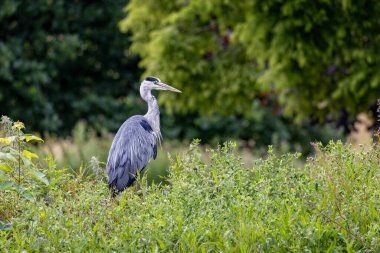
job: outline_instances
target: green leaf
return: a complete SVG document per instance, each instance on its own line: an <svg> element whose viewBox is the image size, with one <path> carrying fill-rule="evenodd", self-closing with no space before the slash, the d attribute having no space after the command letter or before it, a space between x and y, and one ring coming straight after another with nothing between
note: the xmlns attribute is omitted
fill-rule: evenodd
<svg viewBox="0 0 380 253"><path fill-rule="evenodd" d="M29 157L24 156L21 154L20 156L23 162L26 167L30 167L34 166L34 164L31 159L27 158Z"/></svg>
<svg viewBox="0 0 380 253"><path fill-rule="evenodd" d="M23 150L21 155L29 159L30 161L33 157L34 158L38 159L39 158L38 155L27 150Z"/></svg>
<svg viewBox="0 0 380 253"><path fill-rule="evenodd" d="M14 190L14 191L16 190L15 186L13 182L7 181L9 182L4 182L0 183L0 190Z"/></svg>
<svg viewBox="0 0 380 253"><path fill-rule="evenodd" d="M5 163L1 164L0 165L0 170L7 172L13 171L15 169L13 168L9 165Z"/></svg>
<svg viewBox="0 0 380 253"><path fill-rule="evenodd" d="M0 138L0 143L5 143L6 145L10 145L16 138L16 136L10 136L8 137Z"/></svg>
<svg viewBox="0 0 380 253"><path fill-rule="evenodd" d="M24 198L28 200L33 201L34 199L33 195L28 191L24 190L26 191L21 192L21 194Z"/></svg>
<svg viewBox="0 0 380 253"><path fill-rule="evenodd" d="M26 188L20 185L18 185L13 182L7 181L8 182L4 182L0 183L0 190L4 191L8 190L16 192L21 193L21 194L26 191Z"/></svg>
<svg viewBox="0 0 380 253"><path fill-rule="evenodd" d="M26 134L25 136L26 142L33 141L31 140L39 141L43 142L43 139L39 137L34 135Z"/></svg>
<svg viewBox="0 0 380 253"><path fill-rule="evenodd" d="M12 128L13 130L16 129L20 130L25 128L24 124L22 122L18 121L16 122L14 122Z"/></svg>
<svg viewBox="0 0 380 253"><path fill-rule="evenodd" d="M30 170L30 173L33 177L41 182L42 182L46 185L49 185L49 183L48 179L47 179L45 174L35 170Z"/></svg>
<svg viewBox="0 0 380 253"><path fill-rule="evenodd" d="M5 160L16 161L15 157L11 154L9 153L0 152L0 159Z"/></svg>

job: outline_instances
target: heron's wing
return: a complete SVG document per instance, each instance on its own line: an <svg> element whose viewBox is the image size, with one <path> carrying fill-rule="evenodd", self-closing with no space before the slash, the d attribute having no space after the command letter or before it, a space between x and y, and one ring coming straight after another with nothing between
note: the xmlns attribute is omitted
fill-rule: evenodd
<svg viewBox="0 0 380 253"><path fill-rule="evenodd" d="M120 191L129 186L134 182L137 171L142 171L151 158L156 158L157 154L157 148L155 135L148 121L142 116L134 116L125 121L118 131L113 141L109 154L106 168L109 178L108 184L112 187L116 187L118 191Z"/></svg>

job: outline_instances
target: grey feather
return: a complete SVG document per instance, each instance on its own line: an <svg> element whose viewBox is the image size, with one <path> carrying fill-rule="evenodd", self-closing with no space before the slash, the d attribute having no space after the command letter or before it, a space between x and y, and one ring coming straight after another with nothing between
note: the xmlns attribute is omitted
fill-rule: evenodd
<svg viewBox="0 0 380 253"><path fill-rule="evenodd" d="M144 116L138 115L132 117L125 121L118 131L115 137L110 150L106 168L109 178L108 184L113 188L116 188L117 191L121 191L132 184L135 180L137 171L141 172L145 167L151 158L155 158L157 154L157 146L155 134L153 132L152 128Z"/></svg>

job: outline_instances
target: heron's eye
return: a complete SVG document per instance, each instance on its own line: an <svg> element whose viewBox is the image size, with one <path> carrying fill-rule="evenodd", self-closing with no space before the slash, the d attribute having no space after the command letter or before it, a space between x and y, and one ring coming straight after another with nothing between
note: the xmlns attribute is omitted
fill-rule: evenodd
<svg viewBox="0 0 380 253"><path fill-rule="evenodd" d="M158 83L157 79L155 82L154 80L154 84L158 84Z"/></svg>

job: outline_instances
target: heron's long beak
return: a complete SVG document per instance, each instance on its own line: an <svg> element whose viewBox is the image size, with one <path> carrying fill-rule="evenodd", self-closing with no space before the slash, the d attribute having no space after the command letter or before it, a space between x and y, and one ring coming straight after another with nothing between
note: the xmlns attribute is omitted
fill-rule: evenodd
<svg viewBox="0 0 380 253"><path fill-rule="evenodd" d="M175 88L164 83L161 82L157 84L160 87L157 89L163 90L174 91L172 92L182 93L181 91Z"/></svg>

